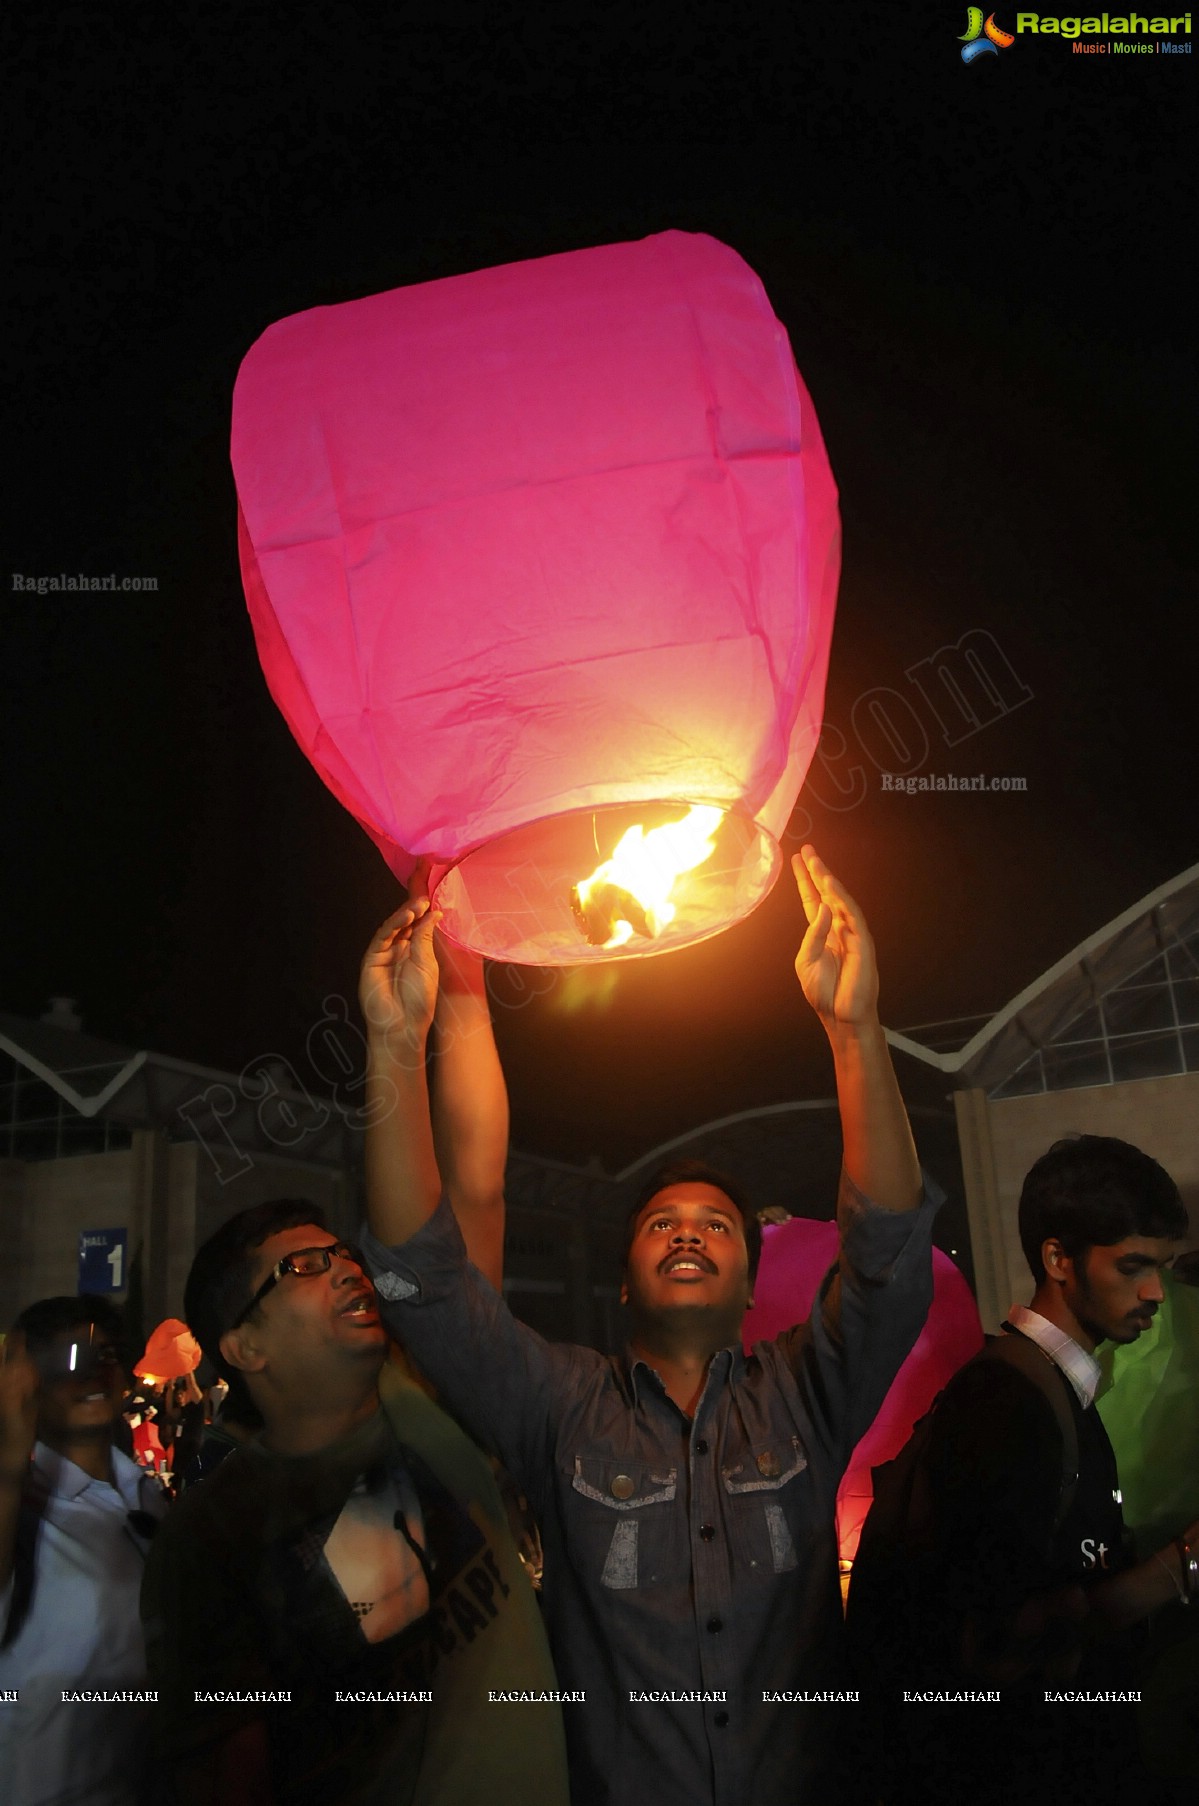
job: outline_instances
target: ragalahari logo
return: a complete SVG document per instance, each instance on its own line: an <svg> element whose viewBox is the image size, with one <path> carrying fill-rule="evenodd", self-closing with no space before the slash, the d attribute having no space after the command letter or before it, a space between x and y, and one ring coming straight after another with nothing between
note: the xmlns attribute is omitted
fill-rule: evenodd
<svg viewBox="0 0 1199 1806"><path fill-rule="evenodd" d="M979 6L970 6L967 10L967 31L960 40L963 46L961 53L963 61L968 64L983 54L998 54L999 48L1009 48L1014 42L1014 36L997 27L993 13L985 18Z"/></svg>

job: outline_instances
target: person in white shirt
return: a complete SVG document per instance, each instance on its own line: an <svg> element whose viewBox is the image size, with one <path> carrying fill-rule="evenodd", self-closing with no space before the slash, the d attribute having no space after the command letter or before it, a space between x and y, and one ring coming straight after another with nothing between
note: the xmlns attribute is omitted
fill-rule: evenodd
<svg viewBox="0 0 1199 1806"><path fill-rule="evenodd" d="M46 1299L24 1310L7 1340L0 1376L0 1768L5 1806L131 1806L138 1799L147 1714L145 1651L139 1616L139 1596L149 1538L166 1505L161 1489L112 1443L126 1385L120 1313L106 1298L86 1296Z"/></svg>

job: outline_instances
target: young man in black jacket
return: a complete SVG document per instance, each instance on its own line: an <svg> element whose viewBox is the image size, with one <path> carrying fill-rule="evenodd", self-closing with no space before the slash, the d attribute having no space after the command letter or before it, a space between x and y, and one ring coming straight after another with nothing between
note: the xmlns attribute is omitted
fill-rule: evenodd
<svg viewBox="0 0 1199 1806"><path fill-rule="evenodd" d="M864 1688L872 1689L879 1786L887 1802L996 1801L1100 1801L1146 1785L1136 1750L1135 1722L1138 1627L1152 1612L1195 1593L1195 1529L1138 1565L1125 1537L1115 1457L1093 1400L1101 1373L1093 1351L1102 1340L1130 1343L1150 1324L1162 1297L1161 1274L1187 1232L1187 1214L1170 1175L1142 1151L1110 1137L1082 1136L1057 1143L1027 1174L1019 1206L1020 1235L1035 1287L1030 1307L1012 1306L1002 1337L956 1375L906 1450L879 1483L851 1582L849 1621Z"/></svg>

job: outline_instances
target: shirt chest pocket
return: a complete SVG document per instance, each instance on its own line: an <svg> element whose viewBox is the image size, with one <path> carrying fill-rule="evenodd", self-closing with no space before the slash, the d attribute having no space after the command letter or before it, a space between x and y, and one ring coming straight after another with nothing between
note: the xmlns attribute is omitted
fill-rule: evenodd
<svg viewBox="0 0 1199 1806"><path fill-rule="evenodd" d="M663 1578L672 1541L671 1535L677 1487L676 1468L650 1468L605 1456L576 1454L571 1480L572 1508L571 1516L588 1574L606 1588L617 1590L633 1589Z"/></svg>
<svg viewBox="0 0 1199 1806"><path fill-rule="evenodd" d="M740 1557L754 1567L776 1573L788 1572L798 1565L794 1534L800 1527L804 1490L802 1475L807 1471L808 1461L798 1437L755 1446L739 1463L722 1467L721 1474L732 1537Z"/></svg>

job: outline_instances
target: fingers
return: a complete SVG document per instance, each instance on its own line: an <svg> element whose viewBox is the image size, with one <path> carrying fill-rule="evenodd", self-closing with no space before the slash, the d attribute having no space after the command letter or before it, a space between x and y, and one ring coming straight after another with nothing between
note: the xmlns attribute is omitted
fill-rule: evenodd
<svg viewBox="0 0 1199 1806"><path fill-rule="evenodd" d="M41 1374L27 1352L23 1335L13 1331L5 1340L0 1376L0 1468L7 1469L12 1458L18 1466L27 1460L32 1434L32 1424L41 1387Z"/></svg>
<svg viewBox="0 0 1199 1806"><path fill-rule="evenodd" d="M799 894L809 924L814 922L820 906L820 895L808 871L808 859L815 856L813 847L806 845L792 858L791 865L796 881Z"/></svg>
<svg viewBox="0 0 1199 1806"><path fill-rule="evenodd" d="M4 1342L2 1359L0 1363L0 1374L5 1374L16 1384L15 1375L40 1385L40 1377L36 1365L28 1353L24 1333L17 1329L9 1332Z"/></svg>
<svg viewBox="0 0 1199 1806"><path fill-rule="evenodd" d="M802 861L805 876L813 897L819 899L831 909L838 928L847 928L859 934L867 933L865 918L860 907L845 887L831 872L809 843L804 846L793 863L808 919L812 921L813 911L805 894L799 868Z"/></svg>
<svg viewBox="0 0 1199 1806"><path fill-rule="evenodd" d="M425 898L424 906L412 927L409 939L410 944L409 952L417 957L419 963L431 962L436 963L433 951L433 938L435 929L442 919L442 912L431 908Z"/></svg>
<svg viewBox="0 0 1199 1806"><path fill-rule="evenodd" d="M411 898L384 921L376 932L367 950L368 958L387 949L397 938L430 912L431 904L427 896Z"/></svg>
<svg viewBox="0 0 1199 1806"><path fill-rule="evenodd" d="M796 961L797 970L817 964L822 954L833 925L833 913L826 904L820 903L802 941Z"/></svg>
<svg viewBox="0 0 1199 1806"><path fill-rule="evenodd" d="M408 904L414 907L423 902L427 905L429 898L428 891L430 871L430 860L422 857L417 863L408 881Z"/></svg>

